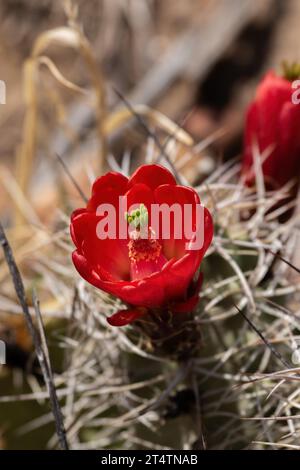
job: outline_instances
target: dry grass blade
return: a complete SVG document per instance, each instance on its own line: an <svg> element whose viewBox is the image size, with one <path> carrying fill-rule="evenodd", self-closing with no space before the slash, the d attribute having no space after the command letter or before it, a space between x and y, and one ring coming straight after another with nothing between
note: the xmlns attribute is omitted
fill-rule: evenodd
<svg viewBox="0 0 300 470"><path fill-rule="evenodd" d="M77 50L85 63L90 76L95 94L95 108L99 141L99 173L102 173L107 154L107 145L104 127L106 116L106 92L103 78L95 59L90 45L79 26L75 23L70 27L63 27L52 29L41 34L36 40L33 47L31 56L26 62L24 68L24 86L26 111L23 128L23 143L17 155L17 178L21 191L27 194L28 186L32 172L36 148L38 112L37 99L38 90L37 85L39 81L39 69L42 64L46 65L55 78L62 84L68 88L81 93L86 93L81 88L64 78L50 58L45 56L45 52L51 45L57 45L71 47ZM23 214L17 210L17 225L23 221Z"/></svg>
<svg viewBox="0 0 300 470"><path fill-rule="evenodd" d="M158 128L163 130L172 136L175 135L177 140L187 146L193 146L193 140L189 134L166 116L160 112L145 105L139 104L141 105L131 105L130 108L119 109L107 116L104 127L107 136L124 125L138 115L142 118L145 118ZM124 101L124 97L120 93L115 90L119 97L122 97L122 101ZM151 132L147 126L147 133ZM146 124L143 120L144 129ZM128 101L126 101L126 105L128 106Z"/></svg>

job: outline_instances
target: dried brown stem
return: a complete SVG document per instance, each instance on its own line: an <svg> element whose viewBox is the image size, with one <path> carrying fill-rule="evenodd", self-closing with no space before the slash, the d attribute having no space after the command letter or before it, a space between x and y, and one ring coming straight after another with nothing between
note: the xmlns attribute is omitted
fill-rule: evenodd
<svg viewBox="0 0 300 470"><path fill-rule="evenodd" d="M25 292L24 286L20 272L16 264L12 250L6 236L5 232L1 223L0 224L0 243L2 246L7 264L12 278L15 290L24 314L28 329L33 341L35 348L37 357L40 364L45 382L49 395L52 410L55 422L56 430L60 445L63 450L68 450L68 444L64 427L63 418L54 383L52 371L50 363L48 350L37 297L34 294L33 298L35 311L38 319L39 333L37 332L30 314Z"/></svg>

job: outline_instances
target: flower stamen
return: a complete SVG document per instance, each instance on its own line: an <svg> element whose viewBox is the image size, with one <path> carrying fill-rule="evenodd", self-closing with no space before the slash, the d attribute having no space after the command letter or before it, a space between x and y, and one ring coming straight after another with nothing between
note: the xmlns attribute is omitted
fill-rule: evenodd
<svg viewBox="0 0 300 470"><path fill-rule="evenodd" d="M156 238L153 229L148 226L148 211L144 204L140 204L139 208L126 214L126 220L132 228L129 234L130 240L128 244L128 255L130 260L131 270L131 275L132 279L139 279L150 275L155 272L159 271L167 261L162 252L162 246Z"/></svg>

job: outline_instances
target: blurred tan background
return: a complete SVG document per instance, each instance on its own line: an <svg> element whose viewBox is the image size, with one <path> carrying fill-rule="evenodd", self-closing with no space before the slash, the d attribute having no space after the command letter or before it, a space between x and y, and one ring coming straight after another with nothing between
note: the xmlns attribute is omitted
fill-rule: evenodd
<svg viewBox="0 0 300 470"><path fill-rule="evenodd" d="M162 0L79 0L77 4L77 20L91 45L97 64L105 77L109 109L116 105L116 96L112 89L113 85L139 103L151 104L178 122L183 122L186 129L199 141L220 128L225 129L225 135L213 145L213 155L223 155L230 157L239 153L244 109L253 95L254 85L268 67L279 68L282 59L299 60L298 41L298 27L300 19L300 3L296 0L263 0L259 2L228 0ZM23 141L22 124L25 112L23 70L24 60L29 57L38 35L49 29L66 25L72 9L69 1L47 0L38 1L4 0L0 6L0 73L7 86L7 101L0 109L0 164L15 174L14 163ZM71 150L70 143L87 142L80 150L89 155L95 150L92 141L94 124L93 115L83 96L62 86L43 65L36 85L38 100L38 124L34 166L38 180L54 170L46 166L39 170L41 161L50 160L55 151L66 158L74 158L80 147ZM89 89L91 84L83 62L77 51L68 47L51 46L47 53L64 77L81 87ZM4 211L10 200L1 183L0 192L0 208ZM125 144L132 147L136 142L135 136ZM118 147L111 146L112 150L118 153Z"/></svg>

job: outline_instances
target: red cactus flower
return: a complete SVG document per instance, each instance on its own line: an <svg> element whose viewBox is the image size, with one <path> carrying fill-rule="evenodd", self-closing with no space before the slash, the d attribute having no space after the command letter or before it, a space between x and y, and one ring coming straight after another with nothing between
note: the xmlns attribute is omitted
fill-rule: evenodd
<svg viewBox="0 0 300 470"><path fill-rule="evenodd" d="M292 86L292 82L285 78L278 76L273 72L268 72L258 87L255 99L250 106L247 113L244 143L244 150L242 166L242 173L248 186L255 184L255 174L253 166L253 145L256 140L261 154L266 151L265 159L262 163L262 169L265 181L268 188L273 189L280 188L292 179L299 178L300 174L300 106L293 103L292 97L295 90Z"/></svg>
<svg viewBox="0 0 300 470"><path fill-rule="evenodd" d="M173 175L163 167L158 165L143 165L128 179L120 173L111 172L97 179L93 185L92 194L86 208L77 210L71 216L71 235L76 247L72 257L75 266L80 275L92 285L119 298L129 305L128 309L117 313L108 319L110 324L120 326L130 323L145 313L149 309L167 307L174 312L191 311L197 303L201 280L201 275L194 279L203 257L212 240L213 232L212 218L208 210L204 208L204 243L200 249L189 249L188 241L184 236L178 240L174 235L176 228L173 221L170 225L170 239L163 239L160 233L154 234L151 225L151 205L164 203L170 206L176 202L182 207L186 204L191 204L193 220L196 207L200 202L198 195L193 189L177 185ZM126 216L129 222L136 218L141 221L144 216L149 219L149 236L140 238L140 226L124 238L117 237L101 239L97 236L97 223L104 218L98 215L97 209L100 204L112 204L119 214L121 197L126 196L129 207L136 204L142 209ZM117 225L117 234L120 224L118 220Z"/></svg>

